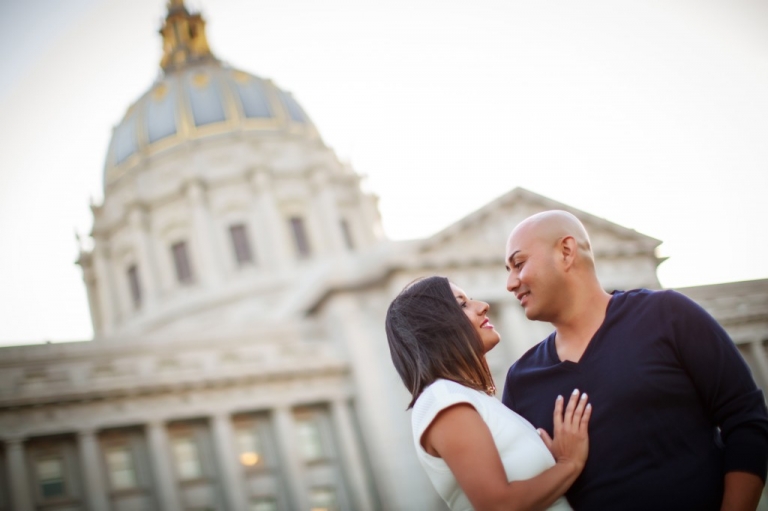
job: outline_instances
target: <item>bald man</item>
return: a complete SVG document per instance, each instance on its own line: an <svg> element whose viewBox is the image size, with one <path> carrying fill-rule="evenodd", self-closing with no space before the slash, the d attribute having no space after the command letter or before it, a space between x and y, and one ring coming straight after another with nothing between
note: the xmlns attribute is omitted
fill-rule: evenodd
<svg viewBox="0 0 768 511"><path fill-rule="evenodd" d="M768 462L768 416L761 391L756 386L747 367L730 338L709 314L685 296L670 290L652 291L644 289L606 293L597 279L589 236L578 218L564 211L548 211L525 219L512 231L506 247L507 289L518 297L528 319L552 323L556 331L521 357L508 371L502 402L551 435L553 422L551 402L559 395L568 395L575 387L587 393L594 409L590 424L590 452L586 467L566 496L575 510L655 510L755 510L764 484Z"/></svg>

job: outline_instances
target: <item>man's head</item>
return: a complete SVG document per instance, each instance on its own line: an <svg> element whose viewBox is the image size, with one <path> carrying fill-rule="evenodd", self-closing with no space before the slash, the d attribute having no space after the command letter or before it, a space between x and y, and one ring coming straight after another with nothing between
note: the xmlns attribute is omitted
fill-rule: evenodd
<svg viewBox="0 0 768 511"><path fill-rule="evenodd" d="M572 290L578 290L580 285L596 282L594 260L588 235L582 223L573 215L564 211L553 210L540 213L527 218L515 227L508 239L505 258L508 272L507 289L519 299L528 319L555 322L569 306L573 298Z"/></svg>

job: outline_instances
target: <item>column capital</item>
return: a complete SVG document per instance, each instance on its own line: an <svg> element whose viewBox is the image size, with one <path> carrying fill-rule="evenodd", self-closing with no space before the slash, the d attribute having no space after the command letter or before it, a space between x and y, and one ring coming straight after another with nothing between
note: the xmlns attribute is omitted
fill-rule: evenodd
<svg viewBox="0 0 768 511"><path fill-rule="evenodd" d="M96 237L95 235L94 240L94 246L92 252L93 256L97 258L101 258L103 260L107 260L111 258L111 250L109 242L105 237L100 236Z"/></svg>
<svg viewBox="0 0 768 511"><path fill-rule="evenodd" d="M134 228L138 227L139 228L146 229L146 209L143 204L139 203L133 203L127 206L128 212L128 218L129 222Z"/></svg>
<svg viewBox="0 0 768 511"><path fill-rule="evenodd" d="M310 179L313 186L317 191L324 189L326 185L330 183L331 179L331 173L327 167L321 166L315 166L310 171Z"/></svg>
<svg viewBox="0 0 768 511"><path fill-rule="evenodd" d="M268 190L271 186L272 182L272 177L270 171L262 167L258 167L249 172L248 176L252 187L257 191L264 191Z"/></svg>
<svg viewBox="0 0 768 511"><path fill-rule="evenodd" d="M96 427L87 427L83 428L81 428L75 432L78 438L86 438L95 437L98 431Z"/></svg>
<svg viewBox="0 0 768 511"><path fill-rule="evenodd" d="M22 445L26 441L26 437L20 434L16 435L10 435L2 437L2 441L6 446L13 447L18 447Z"/></svg>
<svg viewBox="0 0 768 511"><path fill-rule="evenodd" d="M144 423L147 428L162 428L166 426L169 421L165 418L151 418Z"/></svg>
<svg viewBox="0 0 768 511"><path fill-rule="evenodd" d="M223 409L221 410L214 410L207 416L213 420L230 420L234 414L233 410Z"/></svg>
<svg viewBox="0 0 768 511"><path fill-rule="evenodd" d="M198 203L202 202L205 198L205 187L203 182L196 179L189 181L185 184L185 193L187 197L190 201L194 203Z"/></svg>

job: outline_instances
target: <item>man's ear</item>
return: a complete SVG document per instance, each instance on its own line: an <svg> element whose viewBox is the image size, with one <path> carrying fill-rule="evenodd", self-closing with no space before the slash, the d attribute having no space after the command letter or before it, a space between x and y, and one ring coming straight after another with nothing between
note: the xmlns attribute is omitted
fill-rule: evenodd
<svg viewBox="0 0 768 511"><path fill-rule="evenodd" d="M566 236L560 239L558 248L560 253L561 259L565 266L566 271L572 267L577 256L578 250L578 246L576 241L573 236Z"/></svg>

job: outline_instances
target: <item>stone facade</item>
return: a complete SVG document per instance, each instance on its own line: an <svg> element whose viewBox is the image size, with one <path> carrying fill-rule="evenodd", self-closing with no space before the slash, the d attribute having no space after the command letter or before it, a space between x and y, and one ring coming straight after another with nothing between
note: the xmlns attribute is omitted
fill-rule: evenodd
<svg viewBox="0 0 768 511"><path fill-rule="evenodd" d="M410 400L391 364L382 322L389 302L411 279L439 273L456 281L475 297L487 301L504 339L488 357L496 382L502 382L509 363L550 332L550 326L527 321L513 296L504 289L503 246L510 229L526 216L546 209L566 209L580 217L591 234L601 281L606 289L659 288L656 250L660 241L519 188L515 189L428 239L394 242L383 237L375 197L361 191L359 175L338 160L296 101L271 82L222 65L199 38L205 23L174 0L163 31L165 41L164 74L128 111L116 129L105 167L105 199L93 208L92 247L83 247L80 257L95 333L93 341L1 348L0 362L0 510L157 511L444 510L415 457L406 405ZM710 311L734 338L763 388L768 384L768 280L681 289Z"/></svg>

